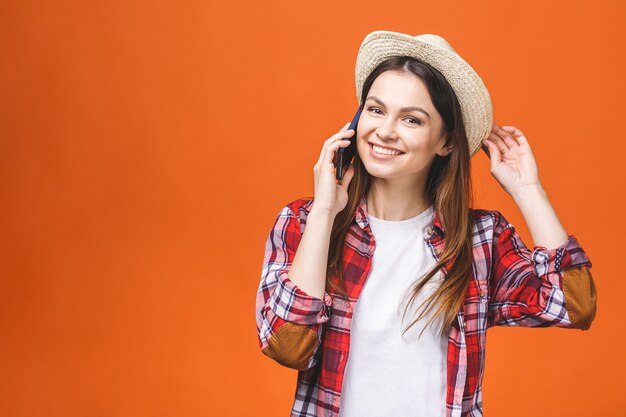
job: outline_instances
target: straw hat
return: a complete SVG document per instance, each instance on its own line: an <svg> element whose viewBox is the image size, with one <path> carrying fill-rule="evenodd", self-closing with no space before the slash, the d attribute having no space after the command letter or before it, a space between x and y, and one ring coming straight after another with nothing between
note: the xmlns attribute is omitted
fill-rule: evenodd
<svg viewBox="0 0 626 417"><path fill-rule="evenodd" d="M477 153L481 146L482 140L488 136L492 128L492 105L489 93L482 80L476 72L464 59L460 57L448 42L442 37L432 34L422 34L414 37L406 34L388 31L375 31L368 34L362 42L357 56L355 72L357 97L361 105L361 94L364 82L367 77L379 63L392 56L409 56L417 58L429 64L441 73L449 83L455 92L461 107L471 157Z"/></svg>

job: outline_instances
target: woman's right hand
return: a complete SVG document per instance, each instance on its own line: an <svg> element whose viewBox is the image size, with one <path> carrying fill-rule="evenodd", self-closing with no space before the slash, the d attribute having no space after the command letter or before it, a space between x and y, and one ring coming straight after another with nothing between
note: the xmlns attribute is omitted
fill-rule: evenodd
<svg viewBox="0 0 626 417"><path fill-rule="evenodd" d="M346 147L350 144L350 140L343 140L349 138L356 134L353 129L347 129L350 123L348 122L341 130L329 138L324 142L318 162L314 165L315 196L312 210L321 211L335 215L341 211L346 206L348 199L347 188L354 174L354 169L353 164L350 164L341 181L337 181L335 175L335 168L333 162L335 152L341 147Z"/></svg>

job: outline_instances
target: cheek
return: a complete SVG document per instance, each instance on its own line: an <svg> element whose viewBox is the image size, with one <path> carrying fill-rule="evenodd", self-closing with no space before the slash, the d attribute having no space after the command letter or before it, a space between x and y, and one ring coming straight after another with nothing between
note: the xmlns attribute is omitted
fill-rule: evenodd
<svg viewBox="0 0 626 417"><path fill-rule="evenodd" d="M357 127L357 132L360 134L371 134L372 132L376 127L374 122L370 118L366 116L362 116L359 120Z"/></svg>
<svg viewBox="0 0 626 417"><path fill-rule="evenodd" d="M370 150L368 148L369 146L365 140L359 137L357 137L357 151L362 160L363 156Z"/></svg>
<svg viewBox="0 0 626 417"><path fill-rule="evenodd" d="M418 132L407 140L407 146L410 151L417 154L421 154L425 155L429 154L433 152L435 148L435 143L430 137L429 132L423 131L425 132Z"/></svg>

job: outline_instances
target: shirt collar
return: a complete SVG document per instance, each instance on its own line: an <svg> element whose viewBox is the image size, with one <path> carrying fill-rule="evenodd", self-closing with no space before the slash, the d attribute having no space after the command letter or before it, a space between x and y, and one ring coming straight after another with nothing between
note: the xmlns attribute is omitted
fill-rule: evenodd
<svg viewBox="0 0 626 417"><path fill-rule="evenodd" d="M365 229L369 222L368 220L367 203L365 194L361 196L355 212L353 217L358 225L363 229ZM444 233L444 228L438 211L435 210L435 214L433 222L432 221L431 226L436 227L440 232Z"/></svg>

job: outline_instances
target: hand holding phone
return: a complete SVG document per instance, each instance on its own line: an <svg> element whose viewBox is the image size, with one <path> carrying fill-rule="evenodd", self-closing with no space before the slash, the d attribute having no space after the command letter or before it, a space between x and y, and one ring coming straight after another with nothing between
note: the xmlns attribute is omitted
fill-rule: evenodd
<svg viewBox="0 0 626 417"><path fill-rule="evenodd" d="M346 147L339 148L336 152L333 161L336 171L335 175L337 180L341 180L350 164L357 150L356 133L357 126L359 121L363 106L359 106L357 111L352 120L348 128L354 130L353 136L349 138L351 143Z"/></svg>
<svg viewBox="0 0 626 417"><path fill-rule="evenodd" d="M314 167L314 178L315 192L314 203L312 211L317 211L326 214L331 214L335 215L345 208L348 200L348 196L347 189L354 174L354 168L348 165L342 177L343 181L337 181L336 176L335 167L333 160L339 149L346 148L351 145L350 138L355 136L355 131L347 129L350 123L346 123L341 129L326 140L325 140L318 160Z"/></svg>

